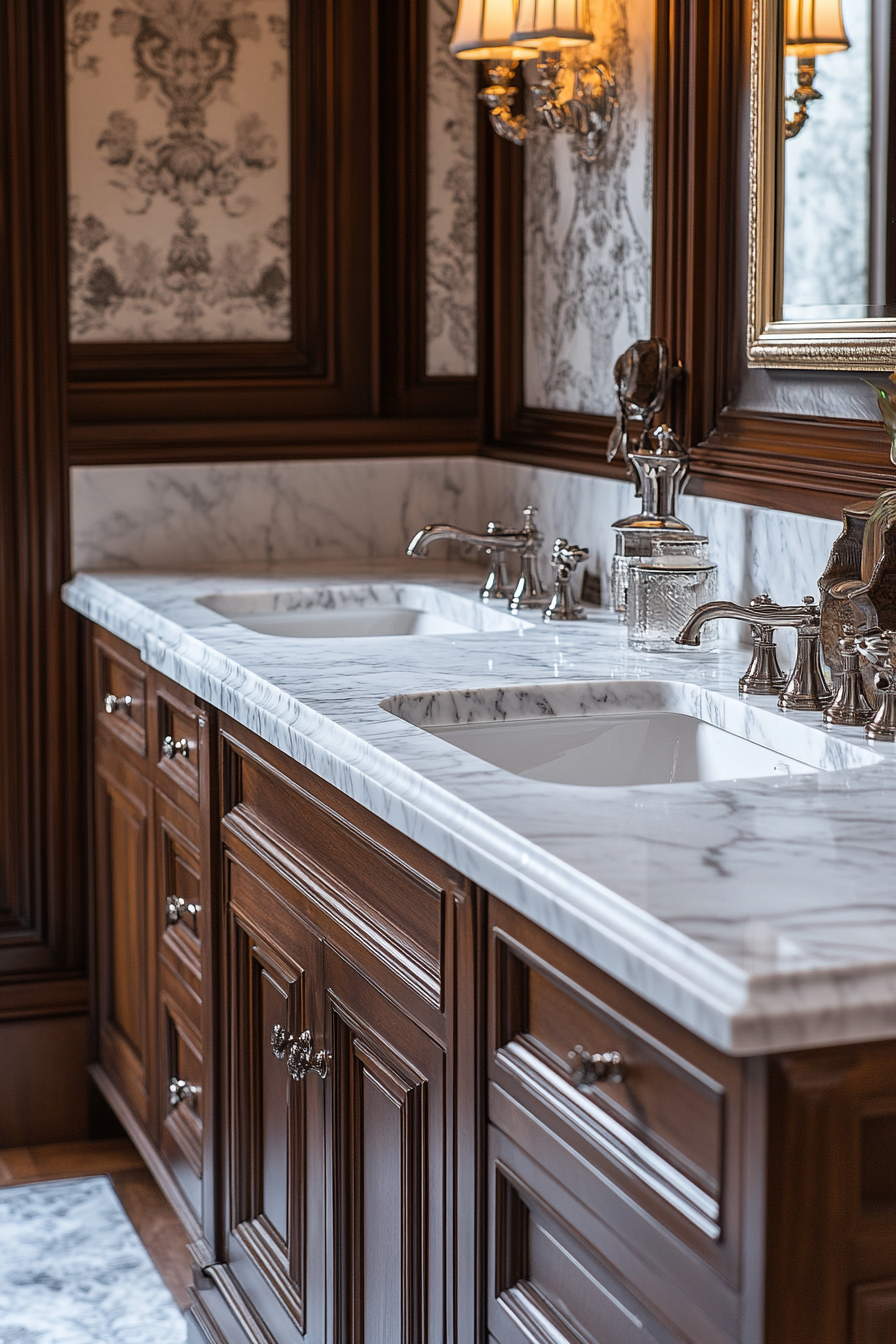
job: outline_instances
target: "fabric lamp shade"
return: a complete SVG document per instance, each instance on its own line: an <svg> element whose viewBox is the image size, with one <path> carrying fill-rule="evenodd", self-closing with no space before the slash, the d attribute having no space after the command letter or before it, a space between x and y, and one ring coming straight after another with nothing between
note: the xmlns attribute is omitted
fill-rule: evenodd
<svg viewBox="0 0 896 1344"><path fill-rule="evenodd" d="M813 57L848 50L851 45L845 31L842 14L841 0L785 0L785 46L786 54L799 57Z"/></svg>
<svg viewBox="0 0 896 1344"><path fill-rule="evenodd" d="M510 42L510 34L515 25L518 0L459 0L457 15L449 50L457 59L470 60L483 59L514 60L529 59L538 53L525 47L518 47Z"/></svg>
<svg viewBox="0 0 896 1344"><path fill-rule="evenodd" d="M512 43L544 50L555 50L565 47L581 46L593 42L593 37L588 8L588 0L520 0L516 26L510 37Z"/></svg>

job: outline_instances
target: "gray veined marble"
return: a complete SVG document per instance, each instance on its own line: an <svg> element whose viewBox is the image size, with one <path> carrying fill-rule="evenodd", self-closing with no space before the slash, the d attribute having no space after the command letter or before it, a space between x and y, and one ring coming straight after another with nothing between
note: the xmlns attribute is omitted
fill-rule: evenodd
<svg viewBox="0 0 896 1344"><path fill-rule="evenodd" d="M608 415L616 414L612 374L615 358L635 340L651 335L651 263L654 7L650 0L610 0L592 10L596 43L582 52L582 59L605 59L614 71L620 106L599 162L588 165L578 157L572 137L536 128L525 143L525 400L532 406Z"/></svg>
<svg viewBox="0 0 896 1344"><path fill-rule="evenodd" d="M108 1180L104 1177L30 1184L0 1191L0 1341L12 1344L187 1344L186 1322L138 1238Z"/></svg>
<svg viewBox="0 0 896 1344"><path fill-rule="evenodd" d="M896 1035L896 750L872 747L877 765L848 769L847 750L868 749L859 730L823 731L819 714L800 716L791 731L824 735L829 767L789 776L598 790L511 776L381 707L384 700L462 691L471 704L487 707L496 689L539 687L539 713L567 713L571 686L648 681L686 683L708 714L722 696L725 722L742 712L735 684L745 665L742 648L645 655L628 650L619 625L605 613L558 629L530 617L518 630L415 639L411 658L406 639L289 640L247 631L196 601L211 591L257 591L260 578L222 569L218 574L82 574L65 587L66 603L142 650L146 662L224 711L566 942L615 977L715 1045L742 1054ZM362 581L366 569L313 566L313 583ZM468 596L478 586L434 565L428 577L441 588ZM308 582L312 571L293 565L274 570L282 584ZM420 566L408 560L390 570L393 580L420 582ZM388 581L387 562L380 562L378 582Z"/></svg>

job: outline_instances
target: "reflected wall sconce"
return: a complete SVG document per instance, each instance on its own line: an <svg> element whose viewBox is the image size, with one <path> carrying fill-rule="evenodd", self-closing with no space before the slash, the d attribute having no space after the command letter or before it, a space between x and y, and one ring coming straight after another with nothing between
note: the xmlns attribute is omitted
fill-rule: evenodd
<svg viewBox="0 0 896 1344"><path fill-rule="evenodd" d="M489 84L477 95L489 108L491 124L498 135L520 146L531 129L525 115L512 111L518 90L511 85L518 62L537 58L538 79L531 82L535 111L552 131L571 131L576 137L579 156L589 163L597 159L613 120L618 103L613 73L601 59L578 64L567 54L594 41L587 0L459 0L456 23L449 50L459 59L488 61Z"/></svg>
<svg viewBox="0 0 896 1344"><path fill-rule="evenodd" d="M814 86L817 56L849 50L850 43L845 31L842 15L841 0L785 0L785 54L798 57L798 87L787 99L796 103L797 109L793 118L785 121L784 131L785 139L794 138L809 119L808 103L823 96Z"/></svg>

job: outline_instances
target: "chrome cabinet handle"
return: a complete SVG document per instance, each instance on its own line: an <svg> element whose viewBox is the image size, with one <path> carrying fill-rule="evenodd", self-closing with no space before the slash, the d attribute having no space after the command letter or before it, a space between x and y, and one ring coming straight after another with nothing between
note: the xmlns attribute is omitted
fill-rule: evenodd
<svg viewBox="0 0 896 1344"><path fill-rule="evenodd" d="M177 924L185 914L195 917L201 913L201 906L191 902L187 902L182 898L175 895L171 895L166 898L166 924L171 925Z"/></svg>
<svg viewBox="0 0 896 1344"><path fill-rule="evenodd" d="M191 1098L200 1094L202 1088L190 1084L185 1080L172 1077L169 1084L169 1105L172 1109Z"/></svg>
<svg viewBox="0 0 896 1344"><path fill-rule="evenodd" d="M183 738L175 740L171 734L167 734L163 740L162 747L163 755L169 760L180 754L185 759L189 757L190 744L187 738Z"/></svg>
<svg viewBox="0 0 896 1344"><path fill-rule="evenodd" d="M622 1055L615 1051L592 1055L579 1045L569 1052L568 1058L576 1063L572 1070L571 1080L575 1089L588 1093L600 1082L621 1083L626 1079L626 1067Z"/></svg>
<svg viewBox="0 0 896 1344"><path fill-rule="evenodd" d="M287 1058L287 1070L295 1082L302 1081L309 1072L316 1072L323 1080L328 1076L331 1053L323 1049L315 1051L312 1034L307 1028L297 1038L288 1033L285 1027L277 1023L272 1030L271 1043L272 1052L277 1059Z"/></svg>
<svg viewBox="0 0 896 1344"><path fill-rule="evenodd" d="M110 715L119 710L123 710L129 713L133 698L129 695L119 697L110 692L104 695L103 702L105 712Z"/></svg>

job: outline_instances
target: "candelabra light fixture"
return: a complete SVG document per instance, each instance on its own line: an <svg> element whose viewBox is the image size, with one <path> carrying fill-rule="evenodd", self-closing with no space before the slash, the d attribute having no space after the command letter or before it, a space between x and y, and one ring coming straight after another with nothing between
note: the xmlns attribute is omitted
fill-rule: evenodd
<svg viewBox="0 0 896 1344"><path fill-rule="evenodd" d="M797 104L793 119L785 119L784 133L787 140L799 134L809 117L808 103L822 98L822 93L814 87L816 72L816 57L848 50L850 43L845 31L840 0L785 0L785 55L797 57L797 88L787 99Z"/></svg>
<svg viewBox="0 0 896 1344"><path fill-rule="evenodd" d="M520 146L531 129L527 116L513 109L519 91L512 83L519 62L537 59L537 78L531 80L535 112L552 131L566 131L575 134L579 154L587 163L596 161L612 124L618 103L615 81L610 67L603 60L578 61L571 53L594 42L587 0L460 0L450 50L457 59L487 61L489 82L477 95L490 110L490 120L496 134Z"/></svg>

